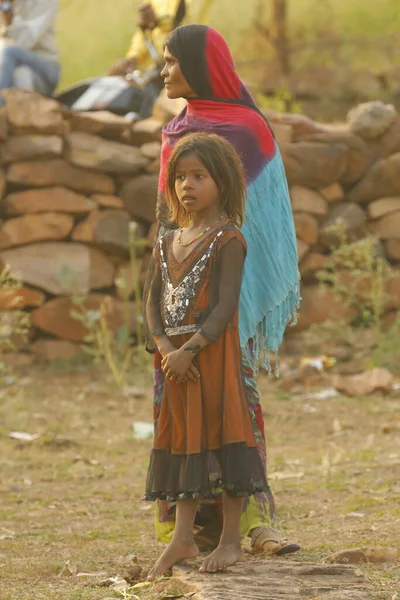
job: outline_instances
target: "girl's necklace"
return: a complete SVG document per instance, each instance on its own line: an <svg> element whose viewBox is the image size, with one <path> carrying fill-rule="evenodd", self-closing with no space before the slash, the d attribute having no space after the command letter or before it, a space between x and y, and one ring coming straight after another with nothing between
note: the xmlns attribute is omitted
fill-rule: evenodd
<svg viewBox="0 0 400 600"><path fill-rule="evenodd" d="M204 235L222 219L225 215L226 214L222 213L219 218L200 233L193 238L193 239L186 243L182 242L182 234L184 230L183 228L180 230L177 241L178 244L183 247L187 247L189 246L199 239Z"/></svg>

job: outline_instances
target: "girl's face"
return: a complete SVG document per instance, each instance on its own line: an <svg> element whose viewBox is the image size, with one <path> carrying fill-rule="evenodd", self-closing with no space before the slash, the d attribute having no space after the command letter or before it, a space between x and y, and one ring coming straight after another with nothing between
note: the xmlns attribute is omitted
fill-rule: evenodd
<svg viewBox="0 0 400 600"><path fill-rule="evenodd" d="M212 209L221 210L220 193L217 185L201 161L193 153L189 153L179 159L176 166L175 183L175 191L179 201L186 210L190 213L199 213Z"/></svg>
<svg viewBox="0 0 400 600"><path fill-rule="evenodd" d="M178 59L172 54L170 52L166 46L164 53L165 66L161 72L161 77L163 77L167 95L171 99L175 99L183 97L195 97L196 95L191 88L182 73Z"/></svg>

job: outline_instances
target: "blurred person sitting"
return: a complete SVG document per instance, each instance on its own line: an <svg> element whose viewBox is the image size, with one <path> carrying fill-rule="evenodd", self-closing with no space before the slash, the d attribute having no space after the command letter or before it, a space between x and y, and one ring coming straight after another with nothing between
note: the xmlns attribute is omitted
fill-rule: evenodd
<svg viewBox="0 0 400 600"><path fill-rule="evenodd" d="M60 72L60 66L55 41L54 29L58 10L58 0L0 0L0 22L1 26L0 39L0 90L15 87L38 92L48 96L52 95L58 83ZM0 104L4 103L0 91Z"/></svg>
<svg viewBox="0 0 400 600"><path fill-rule="evenodd" d="M160 65L162 62L164 47L164 43L169 33L174 29L180 25L187 15L187 10L191 0L152 0L152 3L143 3L138 6L138 16L137 29L132 39L131 45L126 57L117 61L109 70L108 74L114 76L124 76L136 70L147 71L153 67L155 58L149 51L148 41L158 54Z"/></svg>
<svg viewBox="0 0 400 600"><path fill-rule="evenodd" d="M138 14L137 29L132 39L131 45L126 57L117 61L109 70L108 74L111 76L124 77L133 84L135 89L131 91L131 107L141 119L151 116L154 104L158 97L164 85L160 74L163 62L164 42L171 31L180 25L187 15L187 6L191 0L154 0L150 3L143 3L138 6ZM119 100L124 100L124 96L120 96ZM110 108L115 110L113 103Z"/></svg>

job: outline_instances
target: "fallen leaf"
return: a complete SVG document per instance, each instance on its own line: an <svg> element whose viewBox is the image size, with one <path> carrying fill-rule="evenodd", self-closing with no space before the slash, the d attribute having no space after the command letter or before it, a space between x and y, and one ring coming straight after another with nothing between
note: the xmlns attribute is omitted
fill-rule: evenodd
<svg viewBox="0 0 400 600"><path fill-rule="evenodd" d="M68 577L72 576L76 576L77 572L77 568L76 564L69 560L68 560L62 568L59 574L58 575L59 577L63 577L68 576Z"/></svg>
<svg viewBox="0 0 400 600"><path fill-rule="evenodd" d="M287 479L295 479L304 477L304 472L294 472L283 471L279 472L274 472L270 474L269 473L269 478L272 479L280 480Z"/></svg>
<svg viewBox="0 0 400 600"><path fill-rule="evenodd" d="M153 585L153 584L154 583L145 581L146 582L141 582L131 587L131 590L145 589Z"/></svg>
<svg viewBox="0 0 400 600"><path fill-rule="evenodd" d="M132 553L126 556L118 558L118 564L126 566L131 566L129 565L135 564L135 566L138 562L138 558L137 554Z"/></svg>
<svg viewBox="0 0 400 600"><path fill-rule="evenodd" d="M370 548L366 547L364 548L355 548L338 552L326 558L323 562L332 563L343 563L350 564L371 563L378 564L395 561L400 557L400 552L398 548L384 547L376 547Z"/></svg>
<svg viewBox="0 0 400 600"><path fill-rule="evenodd" d="M15 439L19 441L30 442L35 440L39 438L41 434L32 434L24 432L11 432L9 435L10 438Z"/></svg>

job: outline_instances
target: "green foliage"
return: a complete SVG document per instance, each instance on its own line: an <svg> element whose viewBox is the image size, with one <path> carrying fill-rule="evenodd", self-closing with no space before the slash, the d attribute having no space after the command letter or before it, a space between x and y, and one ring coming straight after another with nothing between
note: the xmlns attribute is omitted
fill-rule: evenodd
<svg viewBox="0 0 400 600"><path fill-rule="evenodd" d="M136 229L133 225L129 230L129 244L131 275L132 281L136 283L134 291L135 297L136 333L135 338L131 333L131 325L132 321L130 296L126 280L120 280L117 285L124 290L124 322L116 332L112 331L108 322L108 316L112 309L112 297L106 297L98 310L88 309L86 305L87 296L80 294L73 294L72 299L75 307L71 312L71 316L82 324L87 331L84 341L87 345L87 351L93 358L95 362L106 364L117 386L121 388L125 386L128 374L132 371L135 366L142 367L144 362L143 353L144 338L143 329L142 298L139 275L139 266L136 256L137 249L148 244L146 239L135 240L135 233Z"/></svg>
<svg viewBox="0 0 400 600"><path fill-rule="evenodd" d="M350 324L343 320L335 321L329 320L319 324L313 324L304 332L304 340L308 352L315 355L320 354L322 348L339 345L352 346L356 343L356 334L355 330Z"/></svg>
<svg viewBox="0 0 400 600"><path fill-rule="evenodd" d="M356 324L363 326L378 326L386 309L389 298L387 287L388 282L394 277L394 273L387 261L378 255L377 242L374 238L368 237L355 242L349 242L343 223L331 227L332 232L337 236L338 245L333 247L326 267L317 273L317 277L322 284L329 284L337 297L357 310L358 314Z"/></svg>
<svg viewBox="0 0 400 600"><path fill-rule="evenodd" d="M26 312L18 307L21 297L15 294L22 286L21 282L11 275L10 267L7 265L0 273L0 288L2 297L6 302L8 297L10 298L9 307L9 311L2 313L0 323L0 383L4 383L11 374L10 368L4 363L4 352L16 350L14 342L15 336L26 339L29 332L30 325L29 316Z"/></svg>
<svg viewBox="0 0 400 600"><path fill-rule="evenodd" d="M294 94L286 87L282 87L272 96L267 96L260 93L256 94L256 99L258 106L262 109L267 109L279 112L301 113L301 108L300 104L296 102Z"/></svg>
<svg viewBox="0 0 400 600"><path fill-rule="evenodd" d="M348 240L343 224L339 223L331 228L337 237L338 245L333 247L326 267L318 272L317 276L322 285L329 285L339 300L346 303L357 311L353 325L357 327L371 328L374 340L374 351L371 360L371 366L378 366L386 364L399 354L400 330L400 316L394 324L384 331L383 318L390 303L391 297L388 291L388 285L395 273L386 260L378 254L377 240L370 237L354 242ZM330 336L349 345L354 345L354 336L349 325L328 322L322 326L318 326L313 330L312 335L318 334Z"/></svg>

